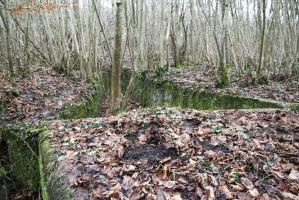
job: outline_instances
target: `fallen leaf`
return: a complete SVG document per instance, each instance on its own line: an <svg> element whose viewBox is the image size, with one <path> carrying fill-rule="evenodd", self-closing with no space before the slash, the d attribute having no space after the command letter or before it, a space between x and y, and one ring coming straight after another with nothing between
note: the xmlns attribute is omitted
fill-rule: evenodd
<svg viewBox="0 0 299 200"><path fill-rule="evenodd" d="M259 196L259 193L257 189L255 188L253 188L249 190L250 195L256 198L257 197Z"/></svg>
<svg viewBox="0 0 299 200"><path fill-rule="evenodd" d="M227 140L226 136L221 135L217 137L217 140L221 142L221 144L224 143L228 142L227 141Z"/></svg>
<svg viewBox="0 0 299 200"><path fill-rule="evenodd" d="M182 134L180 137L180 141L185 144L189 142L191 139L190 135L186 133Z"/></svg>
<svg viewBox="0 0 299 200"><path fill-rule="evenodd" d="M126 164L123 168L123 171L127 172L134 171L136 168L137 167L133 165L129 165L127 166Z"/></svg>
<svg viewBox="0 0 299 200"><path fill-rule="evenodd" d="M163 168L163 175L162 180L167 180L168 178L168 165L164 165Z"/></svg>
<svg viewBox="0 0 299 200"><path fill-rule="evenodd" d="M243 187L239 185L230 185L234 191L244 191L245 190L244 187Z"/></svg>
<svg viewBox="0 0 299 200"><path fill-rule="evenodd" d="M63 158L70 160L74 160L75 156L74 158L74 151L67 151L65 157Z"/></svg>
<svg viewBox="0 0 299 200"><path fill-rule="evenodd" d="M212 200L213 199L215 199L215 192L213 187L209 186L207 186L206 189L208 193L208 198Z"/></svg>
<svg viewBox="0 0 299 200"><path fill-rule="evenodd" d="M138 138L141 143L143 143L147 141L147 138L145 134L141 134Z"/></svg>
<svg viewBox="0 0 299 200"><path fill-rule="evenodd" d="M233 199L232 193L231 193L226 185L222 186L219 188L219 189L222 194L226 196L224 197L227 199Z"/></svg>
<svg viewBox="0 0 299 200"><path fill-rule="evenodd" d="M120 159L123 155L125 150L124 149L123 145L118 145L117 149L117 153L119 154L117 154Z"/></svg>
<svg viewBox="0 0 299 200"><path fill-rule="evenodd" d="M289 184L290 186L289 187L290 191L291 191L296 194L299 194L299 184L295 183L291 183Z"/></svg>
<svg viewBox="0 0 299 200"><path fill-rule="evenodd" d="M163 191L159 188L157 190L157 200L167 200L165 195Z"/></svg>
<svg viewBox="0 0 299 200"><path fill-rule="evenodd" d="M212 136L211 139L211 145L216 146L220 144L222 144L226 143L227 139L226 136L218 135L220 136Z"/></svg>
<svg viewBox="0 0 299 200"><path fill-rule="evenodd" d="M130 177L129 176L125 176L123 177L122 188L126 190L127 190L131 189L133 184L134 184L134 180Z"/></svg>
<svg viewBox="0 0 299 200"><path fill-rule="evenodd" d="M241 179L242 184L249 190L253 188L254 186L251 180L247 178L243 177Z"/></svg>
<svg viewBox="0 0 299 200"><path fill-rule="evenodd" d="M171 189L175 186L176 182L174 181L161 181L161 184L165 187L169 189Z"/></svg>
<svg viewBox="0 0 299 200"><path fill-rule="evenodd" d="M270 196L266 193L263 193L260 198L260 200L271 200Z"/></svg>
<svg viewBox="0 0 299 200"><path fill-rule="evenodd" d="M101 189L99 188L96 189L92 191L93 198L101 198L103 194Z"/></svg>
<svg viewBox="0 0 299 200"><path fill-rule="evenodd" d="M212 136L211 139L211 145L216 146L220 143L219 142L216 136Z"/></svg>
<svg viewBox="0 0 299 200"><path fill-rule="evenodd" d="M299 181L299 172L293 169L292 169L288 177L289 180L298 181Z"/></svg>
<svg viewBox="0 0 299 200"><path fill-rule="evenodd" d="M132 200L138 200L143 199L144 195L145 194L135 191L134 192L130 194L129 199Z"/></svg>
<svg viewBox="0 0 299 200"><path fill-rule="evenodd" d="M181 177L180 177L176 180L178 180L178 182L185 184L189 183L188 182L185 178Z"/></svg>
<svg viewBox="0 0 299 200"><path fill-rule="evenodd" d="M299 196L295 195L291 193L286 192L282 192L282 197L286 200L299 200Z"/></svg>
<svg viewBox="0 0 299 200"><path fill-rule="evenodd" d="M91 180L91 177L88 175L82 175L80 178L81 181L87 182Z"/></svg>
<svg viewBox="0 0 299 200"><path fill-rule="evenodd" d="M182 199L181 195L178 194L173 196L169 199L172 200L182 200Z"/></svg>
<svg viewBox="0 0 299 200"><path fill-rule="evenodd" d="M201 188L197 186L196 189L196 195L201 198L203 196L203 192Z"/></svg>

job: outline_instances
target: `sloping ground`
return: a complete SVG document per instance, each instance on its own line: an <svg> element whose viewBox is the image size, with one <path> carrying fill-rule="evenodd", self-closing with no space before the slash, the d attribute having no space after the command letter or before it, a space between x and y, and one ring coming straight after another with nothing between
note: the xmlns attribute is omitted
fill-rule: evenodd
<svg viewBox="0 0 299 200"><path fill-rule="evenodd" d="M170 68L163 77L166 81L170 81L180 85L191 87L195 89L205 89L215 93L226 92L232 94L236 94L249 97L264 98L273 100L278 101L282 101L292 103L299 103L299 78L297 77L281 81L272 80L270 79L267 84L251 85L247 85L247 77L237 77L236 73L232 73L232 83L230 87L222 89L216 88L215 84L214 75L214 71L212 67L203 66L199 66L194 68L187 67L180 69ZM160 81L161 77L155 77Z"/></svg>
<svg viewBox="0 0 299 200"><path fill-rule="evenodd" d="M52 70L44 70L35 73L28 77L18 77L16 82L18 95L13 94L10 82L7 78L1 77L0 82L1 87L0 90L1 97L4 104L5 108L1 117L1 121L6 121L12 123L12 122L21 121L33 122L42 119L53 119L55 112L61 110L74 104L85 100L89 94L87 84L83 81L76 79L71 79L59 74Z"/></svg>
<svg viewBox="0 0 299 200"><path fill-rule="evenodd" d="M50 122L49 127L52 132L43 134L40 140L40 152L43 158L42 164L45 175L44 186L49 191L43 195L55 199L157 199L161 200L168 199L176 200L181 199L292 199L299 199L299 114L288 110L230 111L201 112L192 110L156 108L158 109L144 109L134 110L117 117Z"/></svg>
<svg viewBox="0 0 299 200"><path fill-rule="evenodd" d="M0 161L0 199L39 199L38 192L39 182L38 157L37 136L36 130L32 129L24 124L46 119L53 119L57 113L65 108L75 104L81 103L87 99L91 92L90 88L86 82L76 79L72 79L59 74L52 70L37 71L28 77L18 77L16 82L18 94L15 94L8 79L4 76L0 74ZM20 123L20 127L16 126Z"/></svg>

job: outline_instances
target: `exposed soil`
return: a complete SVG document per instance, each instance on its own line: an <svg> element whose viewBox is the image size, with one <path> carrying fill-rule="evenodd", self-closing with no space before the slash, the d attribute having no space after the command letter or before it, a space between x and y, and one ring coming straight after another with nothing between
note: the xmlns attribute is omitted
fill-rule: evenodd
<svg viewBox="0 0 299 200"><path fill-rule="evenodd" d="M299 114L288 110L234 111L201 112L192 110L156 108L158 109L138 109L116 117L89 119L70 121L56 121L49 124L53 131L50 137L51 144L59 157L56 164L58 170L64 174L68 184L75 190L75 196L84 199L199 199L298 199L299 181Z"/></svg>
<svg viewBox="0 0 299 200"><path fill-rule="evenodd" d="M204 66L199 66L195 67L185 67L181 69L171 68L166 72L162 78L165 81L170 81L183 86L190 87L194 89L205 89L214 93L226 92L232 94L238 94L244 96L262 98L293 103L299 103L299 77L290 78L278 80L273 78L269 78L267 82L263 84L252 85L248 84L248 77L238 77L236 73L232 73L231 84L230 88L219 89L221 88L216 88L214 79L215 75L212 67ZM157 77L156 75L152 75L152 78L161 81L161 76Z"/></svg>
<svg viewBox="0 0 299 200"><path fill-rule="evenodd" d="M167 149L163 146L158 146L145 144L140 146L134 147L127 147L125 150L123 157L124 160L131 160L139 162L138 161L140 160L147 159L147 164L151 166L156 164L161 160L168 158L174 159L178 157L176 148L171 148Z"/></svg>

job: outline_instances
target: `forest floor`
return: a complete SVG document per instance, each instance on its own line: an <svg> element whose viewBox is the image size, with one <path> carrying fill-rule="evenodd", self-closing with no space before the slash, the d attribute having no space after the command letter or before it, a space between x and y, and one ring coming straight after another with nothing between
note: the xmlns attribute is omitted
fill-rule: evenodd
<svg viewBox="0 0 299 200"><path fill-rule="evenodd" d="M52 143L60 156L57 162L59 169L64 172L72 186L83 199L117 198L121 196L136 199L146 196L150 199L193 199L203 197L208 198L229 199L233 197L241 199L251 199L255 197L262 199L298 199L299 185L299 137L299 113L286 110L227 111L203 112L185 109L167 109L163 108L149 109L136 109L118 116L109 116L109 100L102 101L103 112L98 114L106 118L86 119L71 121L56 121L49 124L53 128ZM50 120L54 119L57 112L74 104L84 101L90 93L87 82L76 79L70 79L51 70L37 72L30 76L17 78L17 85L18 95L14 95L8 80L0 75L0 96L6 105L1 117L1 122L33 122L46 119ZM244 81L237 81L233 79L232 87L227 89L216 89L212 77L213 72L198 68L193 70L187 69L172 69L164 75L165 80L200 89L205 88L215 92L227 91L233 93L289 102L299 102L298 81L293 79L283 82L269 81L268 85L250 86L242 85ZM13 194L10 199L34 199L34 193L21 187ZM8 159L1 152L1 165L7 165ZM131 102L132 109L139 106Z"/></svg>
<svg viewBox="0 0 299 200"><path fill-rule="evenodd" d="M248 78L244 77L238 77L235 72L232 73L231 82L231 86L227 88L217 88L215 85L215 81L214 79L215 75L214 70L210 67L200 66L195 67L171 68L164 73L162 77L151 74L151 78L161 82L161 78L165 81L169 81L182 86L186 87L190 87L196 90L202 90L204 89L213 93L226 92L232 94L238 94L242 96L270 99L270 100L281 101L292 103L299 103L299 77L290 78L281 80L281 81L273 79L268 80L266 84L248 85Z"/></svg>
<svg viewBox="0 0 299 200"><path fill-rule="evenodd" d="M15 122L21 121L32 122L42 119L53 119L56 112L77 103L84 101L90 93L88 86L85 82L78 79L71 79L52 70L44 70L33 73L32 75L25 77L19 76L16 80L16 88L19 94L15 95L8 79L0 75L0 85L5 86L0 88L0 93L5 106L5 109L2 117L2 121Z"/></svg>
<svg viewBox="0 0 299 200"><path fill-rule="evenodd" d="M41 70L43 71L38 71L29 76L24 77L20 76L16 78L16 87L19 94L14 94L9 80L2 74L0 74L0 95L2 103L4 106L4 110L0 111L0 128L6 123L10 123L25 122L32 123L38 120L50 119L54 119L58 111L77 103L84 101L90 93L88 85L85 82L78 79L71 79L59 74L52 70ZM26 199L30 200L34 199L38 199L38 194L25 187L19 182L15 178L10 172L10 163L7 150L7 144L3 143L0 146L0 175L4 168L5 174L4 178L0 176L0 186L5 185L6 188L0 188L0 199L5 197L4 193L7 193L9 199Z"/></svg>
<svg viewBox="0 0 299 200"><path fill-rule="evenodd" d="M51 145L56 151L58 158L57 169L65 175L66 181L75 191L75 199L157 199L161 200L198 199L277 199L298 199L299 185L299 134L299 114L294 112L285 110L231 111L198 112L194 110L170 108L156 108L154 109L139 109L114 117L51 122L49 126L54 131L50 136Z"/></svg>

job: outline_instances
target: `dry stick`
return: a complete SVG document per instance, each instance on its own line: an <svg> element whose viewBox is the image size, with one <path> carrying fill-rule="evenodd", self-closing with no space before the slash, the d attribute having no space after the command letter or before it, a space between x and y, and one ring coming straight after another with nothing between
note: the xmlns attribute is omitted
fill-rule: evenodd
<svg viewBox="0 0 299 200"><path fill-rule="evenodd" d="M112 56L111 49L109 45L108 40L107 40L105 32L100 18L100 15L96 6L95 1L96 0L92 0L94 8L95 8L95 10L97 17L101 30L101 31L103 34L103 35L108 51L111 62L112 64Z"/></svg>

